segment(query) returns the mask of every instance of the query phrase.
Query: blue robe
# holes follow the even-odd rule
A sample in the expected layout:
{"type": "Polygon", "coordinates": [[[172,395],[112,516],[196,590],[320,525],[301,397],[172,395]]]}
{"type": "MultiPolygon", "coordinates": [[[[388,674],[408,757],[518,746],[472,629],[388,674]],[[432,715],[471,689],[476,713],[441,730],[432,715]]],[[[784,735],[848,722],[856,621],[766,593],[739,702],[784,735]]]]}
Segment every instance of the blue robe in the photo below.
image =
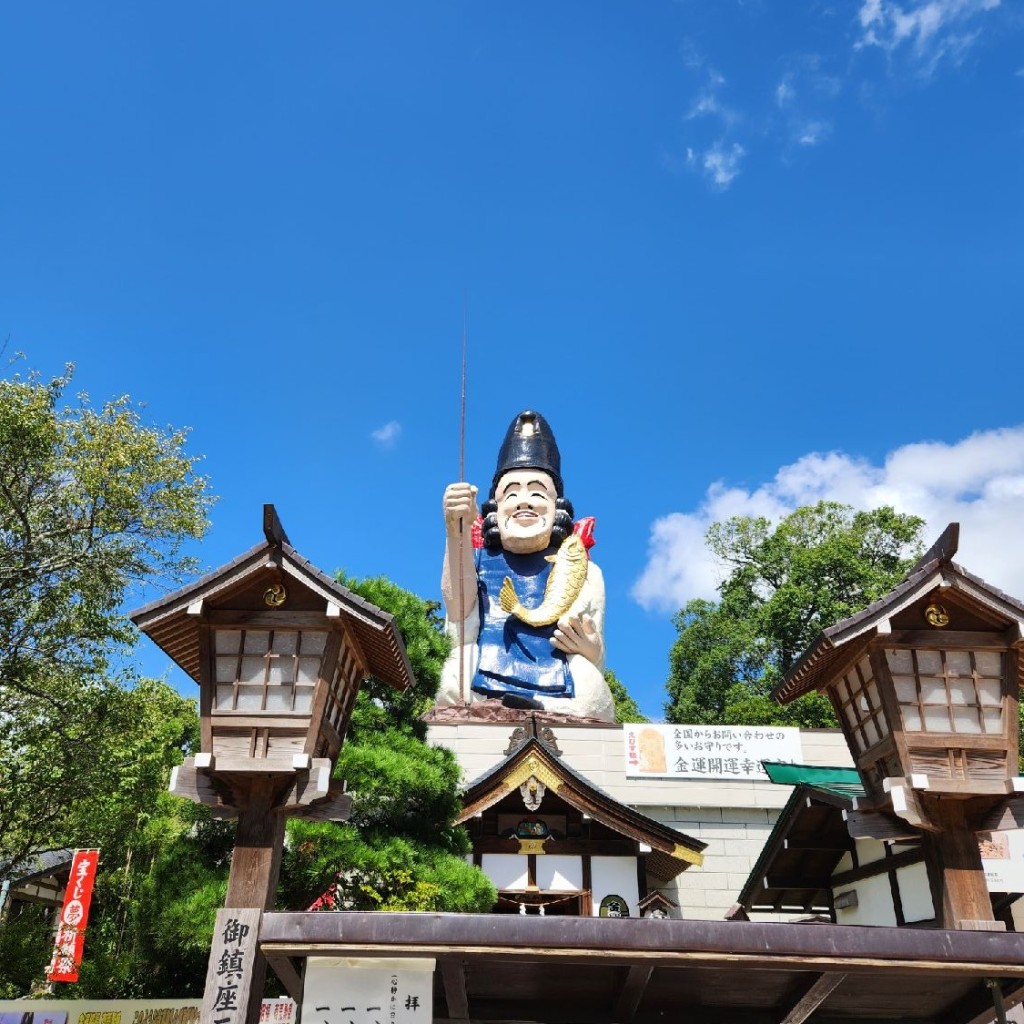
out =
{"type": "Polygon", "coordinates": [[[500,550],[491,553],[485,548],[477,551],[477,567],[480,613],[479,658],[477,671],[472,682],[473,691],[488,696],[500,697],[503,693],[514,693],[529,697],[539,695],[574,696],[574,686],[565,653],[552,647],[550,642],[556,624],[540,627],[531,626],[504,612],[498,600],[504,578],[510,577],[520,601],[527,608],[537,608],[542,602],[545,588],[552,565],[545,557],[557,552],[557,546],[553,546],[544,551],[530,554],[517,554],[500,550]]]}

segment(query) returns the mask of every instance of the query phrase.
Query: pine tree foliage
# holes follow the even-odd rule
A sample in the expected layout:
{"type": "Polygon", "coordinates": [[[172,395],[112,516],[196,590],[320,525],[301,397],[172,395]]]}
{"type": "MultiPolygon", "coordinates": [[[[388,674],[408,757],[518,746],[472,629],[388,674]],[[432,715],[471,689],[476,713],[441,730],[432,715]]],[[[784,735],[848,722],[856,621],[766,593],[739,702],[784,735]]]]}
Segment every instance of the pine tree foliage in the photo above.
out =
{"type": "Polygon", "coordinates": [[[497,895],[487,877],[463,859],[470,847],[466,831],[452,823],[461,809],[459,765],[450,750],[426,744],[426,725],[420,718],[433,704],[449,645],[437,604],[429,603],[382,577],[358,581],[342,578],[342,582],[395,617],[413,669],[416,684],[403,694],[377,679],[368,680],[358,696],[350,729],[335,772],[353,795],[353,812],[345,824],[290,822],[289,841],[282,869],[282,897],[285,904],[299,910],[315,903],[319,909],[486,911],[493,906],[497,895]]]}

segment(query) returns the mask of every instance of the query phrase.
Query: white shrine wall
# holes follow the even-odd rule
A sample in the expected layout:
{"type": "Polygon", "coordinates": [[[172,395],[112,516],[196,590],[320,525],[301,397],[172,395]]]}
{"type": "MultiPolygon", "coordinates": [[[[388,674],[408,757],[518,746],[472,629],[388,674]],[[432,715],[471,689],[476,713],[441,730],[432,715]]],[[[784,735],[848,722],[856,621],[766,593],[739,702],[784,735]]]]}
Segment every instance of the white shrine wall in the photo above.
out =
{"type": "MultiPolygon", "coordinates": [[[[679,914],[686,919],[722,919],[736,899],[793,789],[763,781],[645,778],[627,778],[622,726],[556,725],[552,727],[565,764],[614,799],[707,844],[702,867],[690,866],[660,891],[679,905],[679,914]]],[[[451,748],[462,767],[464,783],[469,784],[502,761],[514,727],[511,723],[463,724],[445,723],[430,725],[427,742],[451,748]]],[[[840,730],[801,730],[802,763],[819,766],[853,767],[853,763],[840,730]]],[[[790,919],[793,915],[757,915],[756,920],[790,919]]],[[[600,901],[594,877],[594,909],[600,901]]]]}
{"type": "MultiPolygon", "coordinates": [[[[836,907],[836,923],[847,925],[898,925],[889,873],[884,873],[835,888],[832,895],[838,896],[851,891],[856,892],[857,906],[836,907]]],[[[925,863],[919,862],[899,868],[895,872],[896,884],[904,917],[904,923],[908,925],[933,919],[935,914],[925,863]]],[[[856,843],[857,865],[862,866],[886,860],[886,844],[875,839],[857,839],[856,843]]],[[[837,864],[833,874],[840,874],[853,869],[854,861],[850,854],[846,854],[837,864]]],[[[913,847],[899,843],[891,845],[890,852],[894,855],[913,847]]]]}

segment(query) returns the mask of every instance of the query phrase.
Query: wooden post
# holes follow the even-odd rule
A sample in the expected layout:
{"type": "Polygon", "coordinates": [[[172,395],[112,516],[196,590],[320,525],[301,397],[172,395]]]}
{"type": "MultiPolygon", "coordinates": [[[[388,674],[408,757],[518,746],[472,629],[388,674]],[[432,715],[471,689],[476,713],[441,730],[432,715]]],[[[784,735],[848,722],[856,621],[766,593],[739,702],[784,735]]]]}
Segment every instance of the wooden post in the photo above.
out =
{"type": "Polygon", "coordinates": [[[970,800],[930,800],[929,818],[941,830],[932,832],[923,832],[921,837],[937,921],[940,927],[954,929],[1004,930],[1005,924],[995,921],[975,830],[976,825],[971,819],[970,800]]]}
{"type": "Polygon", "coordinates": [[[238,827],[228,884],[226,905],[232,907],[250,907],[268,911],[272,909],[282,854],[285,822],[284,816],[275,810],[280,784],[270,777],[255,777],[248,785],[246,794],[239,794],[238,806],[238,827]]]}
{"type": "MultiPolygon", "coordinates": [[[[226,907],[234,909],[245,908],[256,912],[257,922],[260,912],[273,910],[284,840],[285,816],[275,809],[280,797],[281,781],[268,776],[257,776],[236,787],[236,805],[238,809],[238,825],[227,890],[226,907]]],[[[243,974],[238,978],[238,1005],[246,1008],[245,1024],[258,1024],[267,968],[266,959],[257,947],[246,963],[243,974]]],[[[220,955],[216,941],[212,949],[204,1007],[213,1005],[216,994],[216,961],[220,955]]]]}

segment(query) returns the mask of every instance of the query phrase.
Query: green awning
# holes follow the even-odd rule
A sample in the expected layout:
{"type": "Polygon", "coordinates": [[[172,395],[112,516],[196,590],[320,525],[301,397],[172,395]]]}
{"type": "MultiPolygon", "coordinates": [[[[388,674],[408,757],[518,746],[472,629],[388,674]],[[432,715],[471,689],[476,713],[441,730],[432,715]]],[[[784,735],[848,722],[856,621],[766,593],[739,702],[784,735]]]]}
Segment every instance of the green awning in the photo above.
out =
{"type": "Polygon", "coordinates": [[[861,797],[865,796],[865,791],[858,771],[854,768],[804,765],[769,761],[762,761],[763,766],[771,781],[776,784],[792,786],[803,785],[833,793],[846,798],[861,797]]]}

